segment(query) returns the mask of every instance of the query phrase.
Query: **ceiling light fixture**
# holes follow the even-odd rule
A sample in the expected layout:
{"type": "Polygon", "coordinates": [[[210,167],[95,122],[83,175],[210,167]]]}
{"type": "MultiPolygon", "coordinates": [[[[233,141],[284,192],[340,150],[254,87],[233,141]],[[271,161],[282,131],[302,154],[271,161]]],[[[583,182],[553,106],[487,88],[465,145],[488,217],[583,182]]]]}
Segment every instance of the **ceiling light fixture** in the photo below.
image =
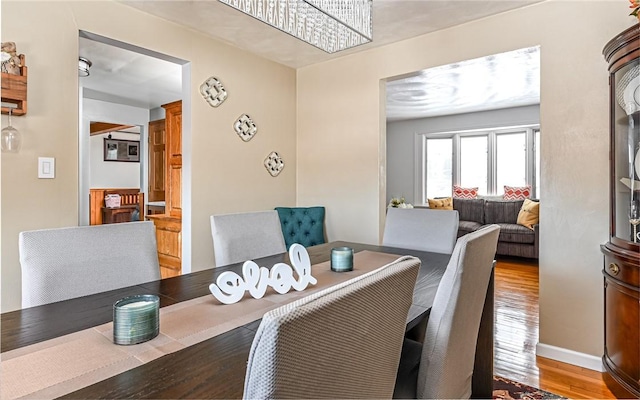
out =
{"type": "Polygon", "coordinates": [[[332,53],[371,42],[372,38],[372,0],[219,0],[219,1],[312,45],[328,53],[332,53]]]}
{"type": "Polygon", "coordinates": [[[89,69],[92,65],[92,62],[85,58],[81,57],[79,58],[78,67],[78,76],[82,77],[86,77],[90,75],[89,70],[89,69]]]}

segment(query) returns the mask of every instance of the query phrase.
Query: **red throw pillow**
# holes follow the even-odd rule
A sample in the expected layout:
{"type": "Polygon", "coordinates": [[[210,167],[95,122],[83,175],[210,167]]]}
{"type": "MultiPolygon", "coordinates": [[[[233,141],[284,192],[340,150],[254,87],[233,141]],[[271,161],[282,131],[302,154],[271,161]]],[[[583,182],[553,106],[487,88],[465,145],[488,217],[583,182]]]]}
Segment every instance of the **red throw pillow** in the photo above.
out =
{"type": "Polygon", "coordinates": [[[504,192],[503,199],[508,200],[522,200],[528,198],[530,198],[531,194],[531,186],[529,185],[522,187],[513,187],[505,185],[504,188],[504,192]]]}
{"type": "Polygon", "coordinates": [[[457,185],[453,185],[453,198],[464,199],[477,199],[478,187],[471,188],[467,188],[461,187],[457,185]]]}

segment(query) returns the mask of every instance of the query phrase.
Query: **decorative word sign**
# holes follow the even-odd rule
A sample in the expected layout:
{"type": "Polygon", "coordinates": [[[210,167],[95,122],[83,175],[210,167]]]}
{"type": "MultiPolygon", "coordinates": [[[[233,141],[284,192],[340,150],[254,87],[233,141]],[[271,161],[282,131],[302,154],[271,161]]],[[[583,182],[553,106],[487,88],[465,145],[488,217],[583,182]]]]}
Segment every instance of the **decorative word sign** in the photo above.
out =
{"type": "Polygon", "coordinates": [[[289,256],[293,267],[283,263],[277,263],[270,270],[264,267],[260,268],[255,262],[248,260],[243,265],[242,277],[233,272],[227,271],[220,274],[215,283],[209,286],[211,293],[221,302],[225,304],[232,304],[238,302],[248,290],[252,297],[259,299],[263,297],[269,285],[278,293],[285,294],[292,288],[298,291],[304,290],[309,284],[314,285],[318,282],[311,274],[311,265],[309,256],[304,246],[296,243],[289,248],[289,256]],[[293,275],[294,269],[298,276],[296,280],[293,275]]]}

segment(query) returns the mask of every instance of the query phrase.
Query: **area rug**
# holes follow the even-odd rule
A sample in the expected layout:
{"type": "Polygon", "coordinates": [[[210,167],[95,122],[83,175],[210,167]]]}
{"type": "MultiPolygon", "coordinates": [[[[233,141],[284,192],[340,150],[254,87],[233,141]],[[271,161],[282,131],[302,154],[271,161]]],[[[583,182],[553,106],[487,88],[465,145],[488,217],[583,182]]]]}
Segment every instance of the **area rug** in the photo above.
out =
{"type": "Polygon", "coordinates": [[[494,376],[493,383],[493,399],[524,399],[528,400],[539,399],[566,399],[564,397],[530,386],[497,376],[494,376]]]}

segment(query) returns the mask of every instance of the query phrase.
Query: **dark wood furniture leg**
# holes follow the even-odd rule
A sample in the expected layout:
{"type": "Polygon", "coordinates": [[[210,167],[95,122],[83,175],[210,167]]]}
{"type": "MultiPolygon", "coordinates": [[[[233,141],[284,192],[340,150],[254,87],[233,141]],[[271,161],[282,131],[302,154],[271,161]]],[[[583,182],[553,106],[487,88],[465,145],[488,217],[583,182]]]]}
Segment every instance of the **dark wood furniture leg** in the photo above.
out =
{"type": "Polygon", "coordinates": [[[493,340],[494,334],[494,274],[495,268],[491,273],[480,324],[476,349],[474,368],[474,372],[472,378],[472,398],[479,398],[488,399],[492,398],[493,384],[493,364],[494,344],[493,340]]]}

